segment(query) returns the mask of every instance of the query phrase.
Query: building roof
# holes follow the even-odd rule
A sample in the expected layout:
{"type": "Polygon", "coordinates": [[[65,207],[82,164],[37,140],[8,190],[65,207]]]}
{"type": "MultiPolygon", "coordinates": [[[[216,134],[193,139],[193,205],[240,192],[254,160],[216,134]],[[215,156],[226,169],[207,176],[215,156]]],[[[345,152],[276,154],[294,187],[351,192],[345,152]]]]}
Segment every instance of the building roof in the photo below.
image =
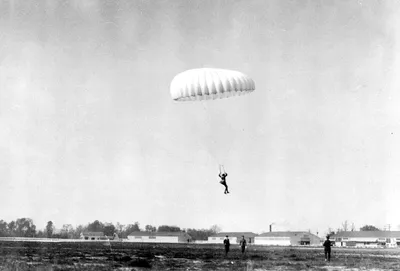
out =
{"type": "Polygon", "coordinates": [[[83,232],[81,233],[85,236],[104,236],[104,233],[102,232],[83,232]]]}
{"type": "Polygon", "coordinates": [[[175,236],[180,237],[178,236],[183,236],[190,239],[192,238],[190,235],[185,232],[153,232],[139,231],[135,231],[128,235],[131,236],[175,236]]]}
{"type": "Polygon", "coordinates": [[[312,235],[319,238],[319,237],[312,233],[304,231],[275,231],[273,232],[269,232],[263,233],[258,236],[263,237],[288,237],[299,236],[308,235],[312,235]]]}
{"type": "Polygon", "coordinates": [[[339,232],[335,234],[330,236],[332,238],[341,238],[345,237],[362,238],[400,238],[400,231],[345,231],[347,232],[342,231],[344,232],[339,232]]]}
{"type": "Polygon", "coordinates": [[[245,236],[245,238],[252,237],[254,237],[258,235],[252,232],[221,232],[211,236],[209,237],[226,237],[224,236],[228,235],[228,237],[236,237],[241,238],[239,237],[245,236]]]}

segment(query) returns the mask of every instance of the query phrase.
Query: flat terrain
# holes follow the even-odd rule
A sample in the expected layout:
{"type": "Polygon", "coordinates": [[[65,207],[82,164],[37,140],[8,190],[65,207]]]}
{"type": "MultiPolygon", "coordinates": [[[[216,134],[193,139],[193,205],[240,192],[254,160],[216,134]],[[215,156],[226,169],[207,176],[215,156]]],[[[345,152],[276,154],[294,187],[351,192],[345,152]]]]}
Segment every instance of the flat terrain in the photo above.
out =
{"type": "Polygon", "coordinates": [[[249,246],[246,254],[242,255],[237,245],[232,245],[230,253],[225,258],[223,245],[181,244],[143,244],[123,242],[30,242],[0,241],[0,270],[150,270],[277,270],[400,270],[400,249],[367,249],[333,248],[332,258],[330,263],[324,262],[323,248],[297,247],[271,247],[249,246]]]}

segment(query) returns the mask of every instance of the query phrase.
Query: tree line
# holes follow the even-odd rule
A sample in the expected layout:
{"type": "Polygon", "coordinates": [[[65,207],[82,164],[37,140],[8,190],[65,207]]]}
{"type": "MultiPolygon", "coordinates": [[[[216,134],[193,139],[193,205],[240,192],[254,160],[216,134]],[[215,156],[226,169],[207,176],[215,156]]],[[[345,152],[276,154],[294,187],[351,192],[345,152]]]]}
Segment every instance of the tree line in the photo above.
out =
{"type": "Polygon", "coordinates": [[[8,222],[0,219],[0,237],[27,237],[48,238],[79,239],[84,232],[101,232],[106,236],[113,237],[116,235],[120,238],[125,238],[133,232],[139,231],[150,232],[186,232],[191,236],[193,240],[207,240],[209,236],[213,235],[221,231],[221,228],[216,225],[211,226],[209,229],[193,229],[195,228],[182,229],[178,226],[162,225],[157,227],[152,225],[147,225],[143,228],[141,228],[139,222],[135,222],[132,224],[127,224],[125,225],[117,222],[116,224],[104,222],[97,220],[94,221],[85,225],[78,225],[75,227],[70,224],[64,224],[60,227],[56,227],[55,223],[48,221],[44,229],[39,231],[31,218],[19,218],[14,221],[8,222]]]}
{"type": "MultiPolygon", "coordinates": [[[[339,227],[335,230],[332,228],[328,228],[327,232],[325,232],[329,235],[332,235],[336,233],[350,231],[357,231],[355,224],[350,222],[346,220],[341,225],[341,227],[339,227]]],[[[359,228],[359,231],[381,231],[381,229],[372,225],[369,225],[367,224],[359,228]]]]}
{"type": "MultiPolygon", "coordinates": [[[[216,225],[212,226],[208,229],[181,228],[177,226],[165,225],[161,225],[157,227],[152,225],[146,225],[143,229],[138,222],[125,225],[117,222],[116,224],[104,222],[97,220],[94,221],[85,225],[78,225],[74,227],[70,224],[64,224],[60,227],[57,227],[52,221],[48,221],[44,229],[39,231],[31,218],[19,218],[14,221],[8,222],[0,219],[0,237],[26,237],[49,238],[78,239],[81,237],[81,233],[88,232],[101,232],[106,236],[113,237],[116,235],[120,238],[125,238],[133,232],[139,231],[150,232],[186,232],[195,240],[207,240],[209,236],[221,232],[221,228],[216,225]]],[[[331,235],[343,231],[356,231],[355,223],[350,223],[346,220],[342,225],[335,230],[330,227],[326,233],[331,235]]],[[[360,231],[379,231],[382,230],[372,225],[365,225],[359,228],[360,231]]]]}

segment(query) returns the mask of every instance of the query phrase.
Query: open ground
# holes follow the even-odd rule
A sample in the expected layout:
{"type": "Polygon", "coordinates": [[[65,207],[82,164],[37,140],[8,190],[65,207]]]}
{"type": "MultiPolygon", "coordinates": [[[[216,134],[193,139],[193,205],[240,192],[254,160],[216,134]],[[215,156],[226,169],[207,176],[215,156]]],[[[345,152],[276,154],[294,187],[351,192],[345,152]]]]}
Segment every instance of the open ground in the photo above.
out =
{"type": "Polygon", "coordinates": [[[367,249],[333,248],[331,262],[324,262],[323,248],[315,247],[272,247],[252,246],[248,247],[246,254],[242,255],[237,245],[232,245],[230,253],[225,257],[223,245],[185,244],[143,244],[123,242],[23,242],[1,241],[0,246],[0,270],[144,270],[148,269],[157,270],[288,270],[400,270],[400,249],[367,249]]]}

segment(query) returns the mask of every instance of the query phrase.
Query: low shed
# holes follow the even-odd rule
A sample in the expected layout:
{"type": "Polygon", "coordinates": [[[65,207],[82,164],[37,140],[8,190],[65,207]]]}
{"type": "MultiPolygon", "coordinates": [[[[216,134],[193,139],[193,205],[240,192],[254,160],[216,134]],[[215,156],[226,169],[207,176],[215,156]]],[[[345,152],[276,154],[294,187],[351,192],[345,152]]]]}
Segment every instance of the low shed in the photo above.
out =
{"type": "Polygon", "coordinates": [[[102,240],[106,239],[106,238],[103,232],[82,232],[80,238],[86,240],[102,240]]]}
{"type": "Polygon", "coordinates": [[[192,239],[190,235],[184,232],[145,232],[139,231],[141,232],[132,232],[132,233],[128,235],[128,241],[133,242],[138,242],[159,243],[186,243],[191,241],[192,239]]]}
{"type": "Polygon", "coordinates": [[[297,232],[285,231],[280,232],[269,232],[261,234],[255,238],[255,245],[276,245],[280,246],[301,245],[320,245],[321,239],[317,235],[307,232],[303,232],[299,231],[297,232]]]}
{"type": "Polygon", "coordinates": [[[400,246],[400,231],[342,231],[330,236],[330,241],[334,242],[335,246],[360,247],[396,247],[400,246]]]}

